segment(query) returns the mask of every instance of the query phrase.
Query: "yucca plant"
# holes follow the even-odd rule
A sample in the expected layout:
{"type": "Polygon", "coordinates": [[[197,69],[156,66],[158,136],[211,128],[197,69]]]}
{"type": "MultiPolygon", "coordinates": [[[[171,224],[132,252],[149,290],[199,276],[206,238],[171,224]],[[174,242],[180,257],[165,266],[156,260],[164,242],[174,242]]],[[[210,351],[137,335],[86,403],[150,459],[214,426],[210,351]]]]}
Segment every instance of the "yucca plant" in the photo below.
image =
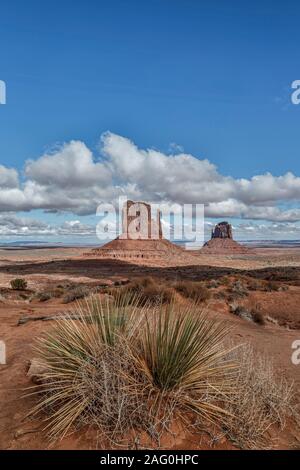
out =
{"type": "Polygon", "coordinates": [[[82,302],[77,304],[76,311],[84,319],[84,323],[95,326],[98,339],[100,338],[103,343],[112,346],[120,336],[125,337],[129,340],[137,334],[144,319],[145,313],[148,309],[148,303],[141,304],[141,297],[139,293],[128,291],[124,293],[120,292],[113,298],[107,297],[104,301],[97,296],[90,296],[82,302]]]}
{"type": "Polygon", "coordinates": [[[225,359],[229,351],[223,346],[223,340],[229,331],[225,324],[209,318],[199,311],[197,304],[178,310],[174,303],[162,308],[155,315],[148,315],[141,339],[138,355],[138,360],[153,387],[153,391],[160,391],[166,397],[176,394],[179,406],[183,406],[187,410],[195,412],[202,417],[213,420],[224,413],[223,409],[213,402],[214,397],[226,397],[234,392],[234,364],[225,359]]]}
{"type": "Polygon", "coordinates": [[[61,317],[52,332],[46,334],[38,340],[37,351],[46,371],[41,376],[41,385],[30,393],[37,395],[39,400],[30,413],[34,415],[42,411],[47,413],[45,428],[53,439],[64,437],[76,424],[95,423],[102,432],[114,437],[135,428],[158,434],[175,411],[182,413],[195,413],[198,417],[217,421],[223,413],[218,401],[232,392],[232,364],[225,360],[226,351],[222,342],[229,328],[203,315],[196,304],[187,308],[177,309],[174,303],[156,308],[141,305],[139,297],[128,294],[102,301],[99,297],[91,297],[77,304],[75,317],[61,317]]]}
{"type": "Polygon", "coordinates": [[[102,380],[97,371],[102,355],[110,349],[112,354],[120,341],[124,350],[127,343],[136,338],[147,307],[140,307],[139,296],[130,293],[113,299],[101,299],[97,296],[93,296],[77,304],[71,315],[63,316],[57,321],[54,330],[38,339],[35,349],[44,368],[45,372],[40,377],[41,385],[26,395],[38,394],[39,402],[29,414],[34,416],[41,411],[47,411],[49,415],[47,429],[50,429],[50,436],[54,438],[64,436],[77,419],[85,415],[88,409],[92,409],[94,397],[90,397],[93,379],[102,380]]]}

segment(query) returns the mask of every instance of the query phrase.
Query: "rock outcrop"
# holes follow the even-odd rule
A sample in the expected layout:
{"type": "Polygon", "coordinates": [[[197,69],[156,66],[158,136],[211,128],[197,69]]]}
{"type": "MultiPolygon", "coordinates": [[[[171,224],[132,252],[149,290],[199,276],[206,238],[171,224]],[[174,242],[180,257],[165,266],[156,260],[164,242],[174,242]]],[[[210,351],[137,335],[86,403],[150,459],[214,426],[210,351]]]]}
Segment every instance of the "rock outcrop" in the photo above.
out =
{"type": "Polygon", "coordinates": [[[233,239],[232,232],[232,225],[225,221],[222,222],[218,223],[212,231],[212,235],[211,238],[232,239],[233,239]]]}
{"type": "Polygon", "coordinates": [[[117,238],[121,239],[144,240],[157,240],[163,238],[162,234],[161,215],[158,209],[154,215],[154,219],[152,216],[151,205],[144,202],[136,202],[129,200],[124,205],[122,213],[122,234],[117,238]]]}
{"type": "Polygon", "coordinates": [[[210,240],[204,244],[201,250],[201,253],[206,254],[218,254],[222,255],[239,254],[245,254],[249,252],[249,249],[246,247],[233,240],[232,226],[228,222],[224,221],[217,224],[212,231],[211,240],[210,240]]]}

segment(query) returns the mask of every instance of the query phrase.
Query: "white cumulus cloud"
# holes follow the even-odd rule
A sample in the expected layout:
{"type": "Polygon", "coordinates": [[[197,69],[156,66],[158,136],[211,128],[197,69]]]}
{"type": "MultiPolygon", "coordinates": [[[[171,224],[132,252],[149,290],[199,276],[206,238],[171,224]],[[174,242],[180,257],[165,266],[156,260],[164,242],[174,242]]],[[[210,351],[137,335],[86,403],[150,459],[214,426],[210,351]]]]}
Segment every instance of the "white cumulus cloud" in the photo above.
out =
{"type": "Polygon", "coordinates": [[[34,209],[41,209],[52,212],[66,211],[79,215],[94,214],[99,203],[106,202],[116,202],[119,195],[125,195],[130,199],[171,203],[205,203],[205,214],[209,217],[239,217],[247,219],[264,219],[276,222],[295,222],[300,220],[300,209],[296,208],[300,200],[300,178],[290,172],[280,176],[275,176],[269,173],[248,178],[235,178],[221,174],[217,167],[207,159],[201,159],[184,152],[177,146],[174,153],[168,154],[152,149],[141,149],[127,138],[107,131],[101,138],[99,155],[95,155],[82,141],[73,141],[66,143],[35,159],[28,160],[25,164],[23,180],[15,170],[0,165],[0,212],[30,211],[34,209]]]}

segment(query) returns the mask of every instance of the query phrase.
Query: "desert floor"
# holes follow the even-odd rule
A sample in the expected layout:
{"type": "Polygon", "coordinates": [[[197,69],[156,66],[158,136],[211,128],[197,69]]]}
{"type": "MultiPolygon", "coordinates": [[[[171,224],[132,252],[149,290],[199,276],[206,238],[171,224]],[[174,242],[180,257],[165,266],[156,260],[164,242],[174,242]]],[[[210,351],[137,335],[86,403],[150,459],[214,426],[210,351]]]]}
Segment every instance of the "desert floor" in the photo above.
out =
{"type": "MultiPolygon", "coordinates": [[[[7,351],[7,365],[0,365],[0,449],[42,449],[46,448],[67,449],[90,449],[102,445],[92,429],[75,433],[56,444],[50,446],[41,430],[39,422],[24,420],[26,414],[34,402],[33,398],[21,398],[22,389],[31,385],[26,373],[30,359],[34,356],[32,349],[36,337],[53,325],[52,321],[32,321],[18,325],[18,321],[23,317],[49,316],[70,310],[74,306],[73,302],[65,303],[57,296],[41,302],[33,293],[70,284],[97,287],[100,292],[117,281],[124,281],[143,276],[150,276],[168,283],[179,280],[209,281],[238,276],[249,276],[256,280],[271,281],[287,288],[267,291],[253,289],[244,301],[257,303],[267,319],[265,326],[250,322],[230,313],[227,300],[218,287],[206,307],[210,315],[227,321],[233,328],[231,335],[234,343],[250,342],[259,353],[272,359],[279,374],[294,382],[300,402],[300,366],[292,365],[292,342],[300,339],[300,248],[258,249],[246,255],[211,256],[195,255],[192,263],[173,266],[171,260],[162,260],[156,263],[136,264],[118,260],[99,259],[86,256],[87,248],[43,248],[37,249],[0,249],[0,340],[5,340],[7,351]],[[25,278],[29,284],[25,293],[10,290],[10,281],[17,277],[25,278]]],[[[178,428],[176,436],[171,436],[164,442],[164,447],[177,449],[194,448],[207,449],[210,445],[206,436],[196,436],[178,428]]],[[[280,433],[276,444],[278,448],[300,448],[300,430],[290,424],[280,433]]],[[[217,448],[231,448],[230,442],[222,441],[216,444],[217,448]]],[[[270,440],[275,437],[270,430],[270,440]]]]}

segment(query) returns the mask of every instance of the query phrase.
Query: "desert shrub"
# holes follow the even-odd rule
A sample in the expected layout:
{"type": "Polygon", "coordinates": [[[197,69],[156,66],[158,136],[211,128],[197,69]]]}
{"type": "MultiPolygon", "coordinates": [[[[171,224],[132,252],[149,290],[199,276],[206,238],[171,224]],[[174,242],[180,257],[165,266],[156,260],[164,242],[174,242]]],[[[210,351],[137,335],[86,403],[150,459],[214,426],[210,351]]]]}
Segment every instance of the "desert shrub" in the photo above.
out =
{"type": "Polygon", "coordinates": [[[240,314],[244,309],[244,307],[235,302],[233,302],[229,304],[229,306],[230,312],[236,314],[234,315],[240,316],[240,314]]]}
{"type": "Polygon", "coordinates": [[[236,302],[234,302],[228,305],[231,313],[233,313],[241,318],[246,319],[244,320],[252,321],[258,324],[263,325],[265,324],[265,320],[263,315],[260,311],[258,306],[257,305],[253,307],[248,307],[240,304],[236,302]]]}
{"type": "Polygon", "coordinates": [[[229,286],[231,282],[231,281],[230,277],[226,276],[222,276],[224,277],[221,277],[221,279],[219,279],[220,284],[225,286],[229,286]]]}
{"type": "Polygon", "coordinates": [[[141,300],[146,303],[146,302],[150,302],[152,304],[159,304],[160,302],[165,303],[169,303],[172,301],[173,297],[174,294],[172,289],[171,288],[167,288],[163,286],[150,286],[146,288],[145,288],[143,292],[142,291],[142,296],[141,300]]]}
{"type": "Polygon", "coordinates": [[[42,291],[37,292],[35,297],[40,301],[43,302],[49,300],[53,298],[59,298],[63,296],[65,291],[65,290],[64,286],[59,285],[55,287],[52,286],[48,286],[42,291]]]}
{"type": "Polygon", "coordinates": [[[265,320],[264,316],[261,311],[256,310],[252,310],[254,311],[251,311],[252,318],[254,322],[260,324],[260,325],[264,325],[265,324],[265,320]]]}
{"type": "Polygon", "coordinates": [[[14,290],[26,290],[27,286],[27,281],[25,279],[21,278],[17,278],[10,281],[11,288],[14,290]]]}
{"type": "Polygon", "coordinates": [[[152,277],[148,276],[149,277],[143,277],[134,279],[130,284],[130,289],[133,290],[137,291],[141,291],[146,288],[155,286],[157,285],[157,281],[155,281],[152,277]]]}
{"type": "Polygon", "coordinates": [[[273,281],[269,281],[266,283],[265,290],[269,292],[274,291],[278,291],[280,287],[281,286],[277,283],[273,281]]]}
{"type": "Polygon", "coordinates": [[[180,281],[174,284],[174,286],[177,292],[178,292],[185,297],[186,297],[199,302],[204,302],[210,299],[211,293],[210,293],[208,288],[196,282],[190,281],[180,281]]]}
{"type": "MultiPolygon", "coordinates": [[[[69,317],[63,317],[57,321],[55,329],[39,338],[36,348],[40,362],[43,366],[44,370],[40,377],[41,385],[34,387],[39,399],[38,403],[31,411],[29,415],[34,416],[42,411],[47,414],[46,421],[50,421],[45,428],[53,439],[64,436],[72,426],[85,424],[88,418],[95,423],[96,417],[99,423],[107,419],[107,410],[111,407],[111,418],[122,412],[122,419],[132,412],[132,408],[126,408],[126,401],[122,400],[124,408],[119,408],[120,403],[115,393],[124,398],[128,392],[127,388],[134,379],[134,373],[126,380],[126,370],[131,368],[134,361],[133,357],[126,345],[132,338],[136,338],[140,324],[144,317],[143,309],[139,308],[137,313],[138,301],[123,295],[112,301],[101,301],[99,297],[94,296],[79,302],[74,310],[79,317],[80,321],[73,320],[69,317]],[[120,391],[117,384],[126,383],[126,388],[120,391]],[[99,394],[101,387],[109,393],[105,395],[99,394]]],[[[126,400],[131,402],[136,398],[128,396],[126,400]]],[[[114,425],[118,427],[120,415],[114,425]]]]}
{"type": "Polygon", "coordinates": [[[259,281],[255,279],[253,279],[249,278],[247,284],[247,288],[252,291],[258,291],[263,289],[262,283],[259,281]]]}
{"type": "Polygon", "coordinates": [[[241,318],[249,321],[253,321],[252,313],[248,310],[245,306],[233,303],[233,304],[230,305],[230,311],[241,318]]]}
{"type": "Polygon", "coordinates": [[[227,296],[225,292],[223,291],[218,291],[213,294],[214,298],[214,299],[223,300],[227,300],[227,296]]]}
{"type": "Polygon", "coordinates": [[[75,300],[82,299],[87,296],[90,295],[91,292],[89,288],[85,286],[76,286],[69,291],[64,297],[63,299],[63,303],[67,303],[66,304],[74,301],[75,300]]]}
{"type": "Polygon", "coordinates": [[[118,296],[120,291],[125,295],[128,293],[134,293],[139,295],[139,301],[143,304],[149,303],[150,304],[157,305],[161,303],[169,303],[173,300],[174,293],[172,289],[164,285],[159,283],[151,277],[145,277],[136,279],[122,287],[118,289],[112,289],[108,292],[114,296],[118,296]]]}
{"type": "Polygon", "coordinates": [[[27,300],[31,298],[31,295],[27,293],[22,292],[22,293],[19,294],[19,298],[23,300],[27,300]]]}
{"type": "Polygon", "coordinates": [[[236,280],[232,285],[230,289],[230,292],[235,296],[239,297],[243,297],[248,295],[248,291],[246,286],[239,280],[236,280]]]}
{"type": "Polygon", "coordinates": [[[50,300],[52,297],[51,293],[49,292],[44,291],[42,292],[37,293],[36,297],[37,297],[39,301],[44,302],[50,300]]]}
{"type": "Polygon", "coordinates": [[[220,281],[215,279],[211,279],[207,284],[207,288],[218,288],[221,284],[221,282],[220,281]]]}
{"type": "Polygon", "coordinates": [[[45,428],[52,439],[61,438],[73,429],[87,423],[96,425],[100,433],[113,440],[125,435],[132,429],[146,431],[153,439],[166,429],[174,412],[184,416],[193,413],[200,418],[218,421],[225,411],[213,400],[220,394],[223,398],[233,392],[233,367],[222,341],[229,331],[225,326],[200,314],[195,306],[182,310],[176,309],[174,303],[158,308],[141,307],[138,296],[134,299],[122,294],[116,300],[103,302],[99,297],[92,297],[78,303],[75,309],[81,321],[62,318],[57,321],[54,331],[45,333],[38,341],[37,351],[45,370],[40,376],[40,384],[33,389],[38,401],[30,413],[32,417],[43,412],[46,424],[45,428]]]}
{"type": "Polygon", "coordinates": [[[266,434],[271,425],[278,425],[282,430],[285,426],[287,418],[293,417],[298,421],[298,412],[294,406],[293,391],[293,386],[287,383],[285,379],[276,375],[272,364],[268,358],[257,355],[249,345],[245,345],[238,348],[230,354],[230,358],[238,364],[237,375],[235,379],[236,383],[236,393],[224,405],[229,414],[225,415],[224,420],[224,428],[227,435],[235,444],[242,448],[248,449],[272,447],[272,443],[268,441],[266,434]]]}
{"type": "Polygon", "coordinates": [[[130,281],[129,279],[120,279],[122,280],[118,280],[114,282],[114,286],[121,286],[126,285],[131,282],[130,281]]]}
{"type": "Polygon", "coordinates": [[[79,375],[78,380],[81,387],[80,393],[84,406],[78,420],[78,425],[84,424],[93,425],[100,430],[107,440],[113,443],[122,438],[134,428],[138,428],[142,431],[148,431],[153,425],[153,421],[149,412],[147,400],[140,400],[148,384],[146,376],[141,373],[137,368],[133,357],[125,342],[118,342],[114,347],[104,346],[101,351],[91,362],[82,365],[78,371],[79,375]]]}

